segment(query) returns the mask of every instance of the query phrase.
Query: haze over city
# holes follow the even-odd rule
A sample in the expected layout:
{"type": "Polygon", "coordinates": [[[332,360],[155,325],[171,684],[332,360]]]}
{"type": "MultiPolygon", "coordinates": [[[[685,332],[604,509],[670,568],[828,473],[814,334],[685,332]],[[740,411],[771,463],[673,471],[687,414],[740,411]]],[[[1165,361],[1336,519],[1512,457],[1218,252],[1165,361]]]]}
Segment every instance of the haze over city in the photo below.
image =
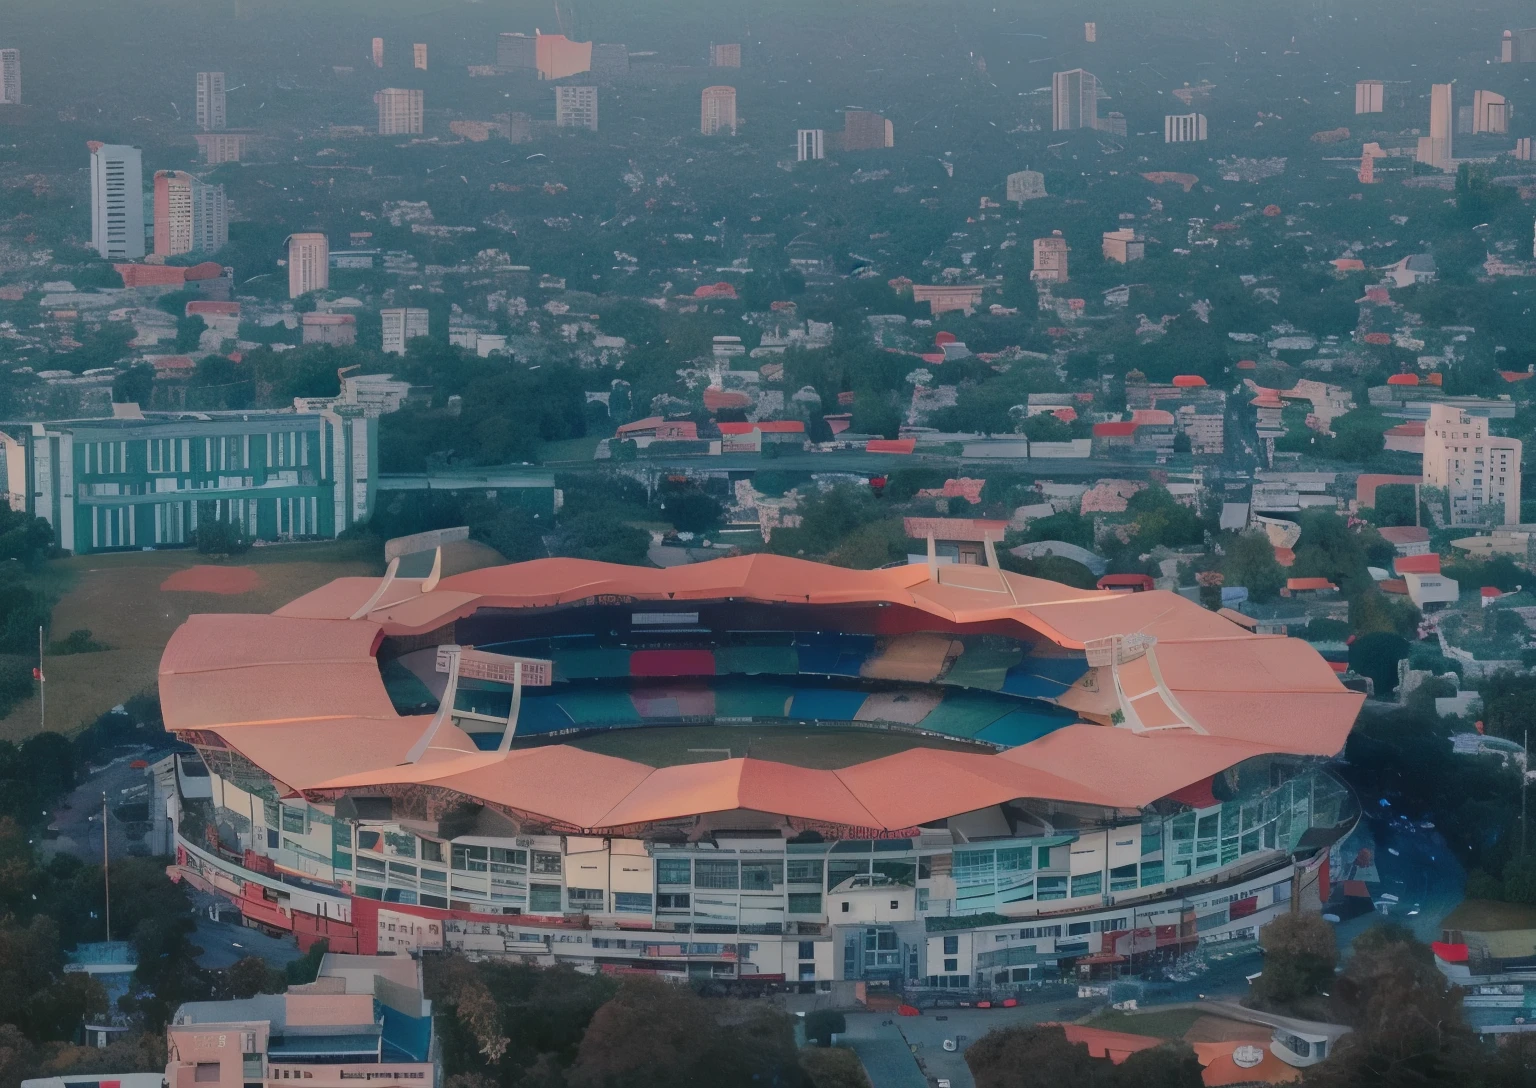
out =
{"type": "Polygon", "coordinates": [[[1536,423],[1536,9],[1333,0],[1125,3],[663,0],[11,0],[0,8],[0,1088],[348,1088],[1175,1088],[1536,1085],[1536,878],[1526,793],[1536,682],[1536,498],[1522,486],[1536,423]]]}

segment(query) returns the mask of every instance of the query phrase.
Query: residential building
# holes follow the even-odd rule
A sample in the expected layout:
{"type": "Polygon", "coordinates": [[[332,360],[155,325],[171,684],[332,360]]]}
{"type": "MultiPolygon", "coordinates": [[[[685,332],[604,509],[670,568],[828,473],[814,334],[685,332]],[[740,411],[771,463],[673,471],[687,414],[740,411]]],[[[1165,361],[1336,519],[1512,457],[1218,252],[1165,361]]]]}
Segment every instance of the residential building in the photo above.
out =
{"type": "Polygon", "coordinates": [[[1384,83],[1378,80],[1358,81],[1356,87],[1355,111],[1356,115],[1379,113],[1383,112],[1384,106],[1384,83]]]}
{"type": "Polygon", "coordinates": [[[555,123],[557,127],[582,127],[595,132],[598,128],[598,89],[594,86],[572,85],[555,86],[555,123]]]}
{"type": "Polygon", "coordinates": [[[141,150],[135,147],[92,142],[87,145],[91,152],[92,245],[103,258],[110,260],[138,260],[146,255],[141,150]]]}
{"type": "Polygon", "coordinates": [[[1401,288],[1434,281],[1437,274],[1437,266],[1431,253],[1409,254],[1392,265],[1383,270],[1385,279],[1389,280],[1394,287],[1401,288]]]}
{"type": "Polygon", "coordinates": [[[946,312],[959,310],[969,317],[980,304],[985,287],[981,284],[955,285],[930,285],[914,284],[911,289],[916,303],[928,302],[933,317],[946,312]]]}
{"type": "Polygon", "coordinates": [[[853,151],[889,148],[893,146],[893,123],[881,115],[872,111],[848,110],[844,112],[844,127],[841,137],[842,150],[853,151]]]}
{"type": "Polygon", "coordinates": [[[1500,59],[1502,63],[1525,63],[1536,62],[1536,28],[1505,30],[1502,35],[1500,59]]]}
{"type": "Polygon", "coordinates": [[[1060,231],[1053,231],[1051,236],[1035,239],[1033,243],[1033,268],[1031,274],[1031,280],[1051,282],[1065,282],[1068,278],[1068,258],[1069,248],[1060,231]]]}
{"type": "MultiPolygon", "coordinates": [[[[1006,520],[998,520],[946,517],[904,517],[904,531],[909,540],[923,541],[932,540],[935,559],[940,562],[964,565],[989,566],[986,543],[1001,544],[1009,526],[1006,520]]],[[[927,562],[927,554],[909,554],[909,563],[927,562]]]]}
{"type": "Polygon", "coordinates": [[[312,291],[328,288],[329,258],[328,238],[322,233],[297,233],[288,238],[288,266],[290,298],[297,298],[312,291]]]}
{"type": "Polygon", "coordinates": [[[0,51],[0,105],[20,105],[22,101],[22,91],[20,49],[3,47],[0,51]]]}
{"type": "Polygon", "coordinates": [[[1193,113],[1182,115],[1165,115],[1165,143],[1199,142],[1207,139],[1207,119],[1203,114],[1193,113]]]}
{"type": "Polygon", "coordinates": [[[1006,199],[1011,202],[1021,203],[1047,196],[1043,173],[1031,170],[1022,170],[1008,175],[1006,182],[1006,199]]]}
{"type": "Polygon", "coordinates": [[[728,86],[713,86],[704,88],[701,94],[701,133],[705,135],[714,135],[722,133],[736,134],[737,121],[735,88],[728,86]]]}
{"type": "Polygon", "coordinates": [[[228,162],[238,162],[244,159],[246,152],[246,144],[250,138],[246,133],[198,133],[195,137],[205,163],[209,165],[217,165],[228,162]]]}
{"type": "Polygon", "coordinates": [[[537,42],[535,38],[521,33],[503,33],[498,34],[496,61],[496,67],[500,72],[507,73],[523,71],[531,73],[537,71],[537,42]]]}
{"type": "Polygon", "coordinates": [[[371,44],[371,56],[373,65],[377,68],[382,68],[384,65],[384,40],[380,37],[373,37],[371,44]]]}
{"type": "Polygon", "coordinates": [[[1132,228],[1122,228],[1114,231],[1104,232],[1102,238],[1102,252],[1105,259],[1118,263],[1127,263],[1131,261],[1140,260],[1145,257],[1145,242],[1132,228]]]}
{"type": "Polygon", "coordinates": [[[376,92],[374,98],[378,111],[378,135],[390,135],[420,134],[423,130],[423,91],[419,89],[387,88],[376,92]]]}
{"type": "Polygon", "coordinates": [[[1123,113],[1112,111],[1105,116],[1098,119],[1097,130],[1108,135],[1124,138],[1128,133],[1127,121],[1123,113]]]}
{"type": "Polygon", "coordinates": [[[1094,129],[1098,127],[1097,109],[1098,83],[1095,76],[1080,68],[1053,74],[1052,80],[1053,132],[1081,129],[1094,129]]]}
{"type": "Polygon", "coordinates": [[[284,994],[258,994],[252,998],[184,1003],[177,1008],[166,1030],[168,1059],[164,1076],[164,1088],[279,1088],[283,1082],[301,1078],[321,1088],[341,1088],[357,1080],[383,1088],[437,1088],[431,1002],[424,1000],[420,960],[411,957],[413,927],[401,926],[408,932],[380,950],[391,954],[369,956],[325,954],[314,983],[290,986],[284,994]]]}
{"type": "Polygon", "coordinates": [[[346,406],[314,414],[252,411],[159,417],[147,412],[142,419],[88,419],[14,425],[6,429],[24,456],[28,513],[48,521],[62,549],[75,554],[190,543],[200,521],[221,520],[237,523],[251,539],[271,540],[335,536],[370,515],[376,490],[377,424],[361,407],[346,406]]]}
{"type": "Polygon", "coordinates": [[[710,67],[722,67],[741,68],[741,47],[739,43],[723,44],[711,44],[709,48],[710,67]]]}
{"type": "Polygon", "coordinates": [[[1097,39],[1097,29],[1096,22],[1085,22],[1084,27],[1084,40],[1088,43],[1095,43],[1097,39]]]}
{"type": "Polygon", "coordinates": [[[797,161],[820,160],[824,158],[824,142],[825,134],[823,129],[798,129],[797,134],[797,161]]]}
{"type": "Polygon", "coordinates": [[[1503,135],[1508,133],[1510,107],[1504,96],[1492,91],[1478,90],[1474,92],[1472,130],[1473,134],[1490,134],[1503,135]]]}
{"type": "Polygon", "coordinates": [[[161,256],[173,256],[196,251],[212,253],[222,248],[228,242],[228,219],[223,186],[204,184],[183,171],[158,171],[153,178],[154,254],[161,256]]]}
{"type": "Polygon", "coordinates": [[[424,43],[415,43],[413,46],[413,65],[415,69],[426,71],[428,67],[428,46],[424,43]]]}
{"type": "Polygon", "coordinates": [[[1514,156],[1517,161],[1533,161],[1533,141],[1531,137],[1522,137],[1517,140],[1514,152],[1514,156]]]}
{"type": "Polygon", "coordinates": [[[1454,169],[1452,128],[1455,119],[1453,84],[1432,84],[1431,100],[1430,135],[1418,139],[1415,161],[1445,171],[1454,169]]]}
{"type": "Polygon", "coordinates": [[[302,343],[307,344],[319,344],[333,346],[354,346],[356,341],[356,316],[351,314],[309,312],[301,315],[302,343]]]}
{"type": "Polygon", "coordinates": [[[195,106],[197,127],[204,132],[222,131],[226,126],[226,91],[225,76],[223,72],[198,72],[196,76],[195,106]]]}
{"type": "Polygon", "coordinates": [[[1423,485],[1444,490],[1451,525],[1511,524],[1520,522],[1522,441],[1489,434],[1487,417],[1475,415],[1451,405],[1432,403],[1424,437],[1423,485]]]}
{"type": "Polygon", "coordinates": [[[193,249],[192,234],[192,187],[196,183],[190,174],[180,171],[163,171],[156,171],[153,179],[154,237],[154,253],[159,256],[171,256],[189,252],[193,249]]]}
{"type": "Polygon", "coordinates": [[[382,352],[404,355],[411,339],[429,335],[429,311],[424,308],[391,308],[381,310],[382,332],[382,352]]]}

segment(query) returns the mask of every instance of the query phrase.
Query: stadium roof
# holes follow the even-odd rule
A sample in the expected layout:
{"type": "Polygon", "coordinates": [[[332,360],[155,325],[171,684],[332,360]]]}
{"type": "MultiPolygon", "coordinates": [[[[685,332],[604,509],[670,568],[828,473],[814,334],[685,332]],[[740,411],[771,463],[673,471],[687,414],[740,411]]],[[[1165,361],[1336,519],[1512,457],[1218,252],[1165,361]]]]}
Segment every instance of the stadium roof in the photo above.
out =
{"type": "Polygon", "coordinates": [[[422,582],[396,582],[358,619],[381,584],[377,578],[341,578],[267,615],[193,615],[172,637],[160,664],[160,691],[167,726],[196,742],[233,748],[293,793],[322,797],[353,789],[431,783],[586,834],[713,811],[747,810],[893,831],[1026,796],[1119,808],[1141,806],[1266,752],[1330,757],[1340,751],[1364,696],[1345,690],[1325,661],[1302,640],[1254,634],[1176,594],[1089,591],[985,567],[916,565],[857,572],[784,557],[755,555],[662,570],[552,558],[455,575],[422,593],[422,582]],[[790,603],[899,605],[926,612],[935,631],[1014,634],[1080,650],[1090,641],[1134,633],[1156,637],[1145,653],[1098,672],[1099,683],[1070,688],[1059,702],[1086,719],[998,755],[914,749],[831,772],[748,758],[659,768],[562,745],[486,753],[450,723],[416,764],[405,758],[431,718],[396,714],[373,656],[384,637],[426,635],[481,608],[514,609],[578,604],[598,597],[658,601],[747,600],[790,603]]]}

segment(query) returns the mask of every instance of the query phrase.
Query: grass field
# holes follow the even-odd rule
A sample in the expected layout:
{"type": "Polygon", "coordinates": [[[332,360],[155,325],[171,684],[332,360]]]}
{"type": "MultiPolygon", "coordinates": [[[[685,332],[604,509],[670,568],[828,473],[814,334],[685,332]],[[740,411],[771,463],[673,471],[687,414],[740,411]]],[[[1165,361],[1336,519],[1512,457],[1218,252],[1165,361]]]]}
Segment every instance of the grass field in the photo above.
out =
{"type": "Polygon", "coordinates": [[[977,746],[915,735],[867,729],[762,725],[750,726],[701,725],[697,726],[664,726],[616,729],[565,742],[583,749],[659,767],[723,759],[747,756],[814,769],[837,769],[918,747],[970,752],[980,751],[977,746]]]}
{"type": "Polygon", "coordinates": [[[1130,1034],[1169,1039],[1180,1039],[1188,1032],[1195,1022],[1208,1014],[1197,1008],[1180,1008],[1163,1011],[1135,1012],[1123,1012],[1108,1010],[1086,1022],[1088,1026],[1130,1034]]]}
{"type": "MultiPolygon", "coordinates": [[[[112,553],[55,559],[31,582],[54,601],[50,638],[61,640],[73,629],[90,629],[94,640],[110,647],[102,652],[44,657],[47,686],[47,728],[69,734],[133,695],[154,687],[163,648],[173,632],[191,613],[268,612],[338,577],[382,574],[377,546],[367,541],[335,541],[258,547],[230,560],[214,561],[191,550],[112,553]],[[160,586],[170,575],[202,564],[251,568],[258,578],[254,590],[235,594],[163,591],[160,586]]],[[[470,540],[444,547],[444,576],[503,562],[496,550],[470,540]]],[[[0,723],[0,738],[18,741],[40,730],[39,705],[36,696],[17,704],[0,723]]]]}
{"type": "Polygon", "coordinates": [[[1478,899],[1465,899],[1441,923],[1441,928],[1480,932],[1496,932],[1508,930],[1536,929],[1536,908],[1526,905],[1478,899]]]}

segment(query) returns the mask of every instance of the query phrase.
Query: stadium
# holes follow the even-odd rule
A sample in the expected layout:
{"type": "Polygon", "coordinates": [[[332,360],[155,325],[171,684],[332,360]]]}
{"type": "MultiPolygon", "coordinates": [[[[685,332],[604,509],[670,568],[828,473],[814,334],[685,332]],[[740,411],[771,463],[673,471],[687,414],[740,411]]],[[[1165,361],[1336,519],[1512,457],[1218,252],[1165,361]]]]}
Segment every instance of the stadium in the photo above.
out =
{"type": "Polygon", "coordinates": [[[1045,979],[1113,976],[1253,934],[1269,917],[1326,900],[1329,850],[1358,816],[1352,794],[1328,772],[1363,702],[1304,641],[1252,632],[1174,593],[1085,591],[984,566],[921,564],[862,572],[763,554],[659,570],[553,558],[442,577],[440,546],[396,557],[383,578],[341,578],[267,615],[194,615],[170,640],[159,668],[166,726],[197,749],[211,777],[211,800],[182,802],[174,876],[235,901],[248,923],[356,953],[436,949],[742,984],[994,993],[1045,979]]]}

